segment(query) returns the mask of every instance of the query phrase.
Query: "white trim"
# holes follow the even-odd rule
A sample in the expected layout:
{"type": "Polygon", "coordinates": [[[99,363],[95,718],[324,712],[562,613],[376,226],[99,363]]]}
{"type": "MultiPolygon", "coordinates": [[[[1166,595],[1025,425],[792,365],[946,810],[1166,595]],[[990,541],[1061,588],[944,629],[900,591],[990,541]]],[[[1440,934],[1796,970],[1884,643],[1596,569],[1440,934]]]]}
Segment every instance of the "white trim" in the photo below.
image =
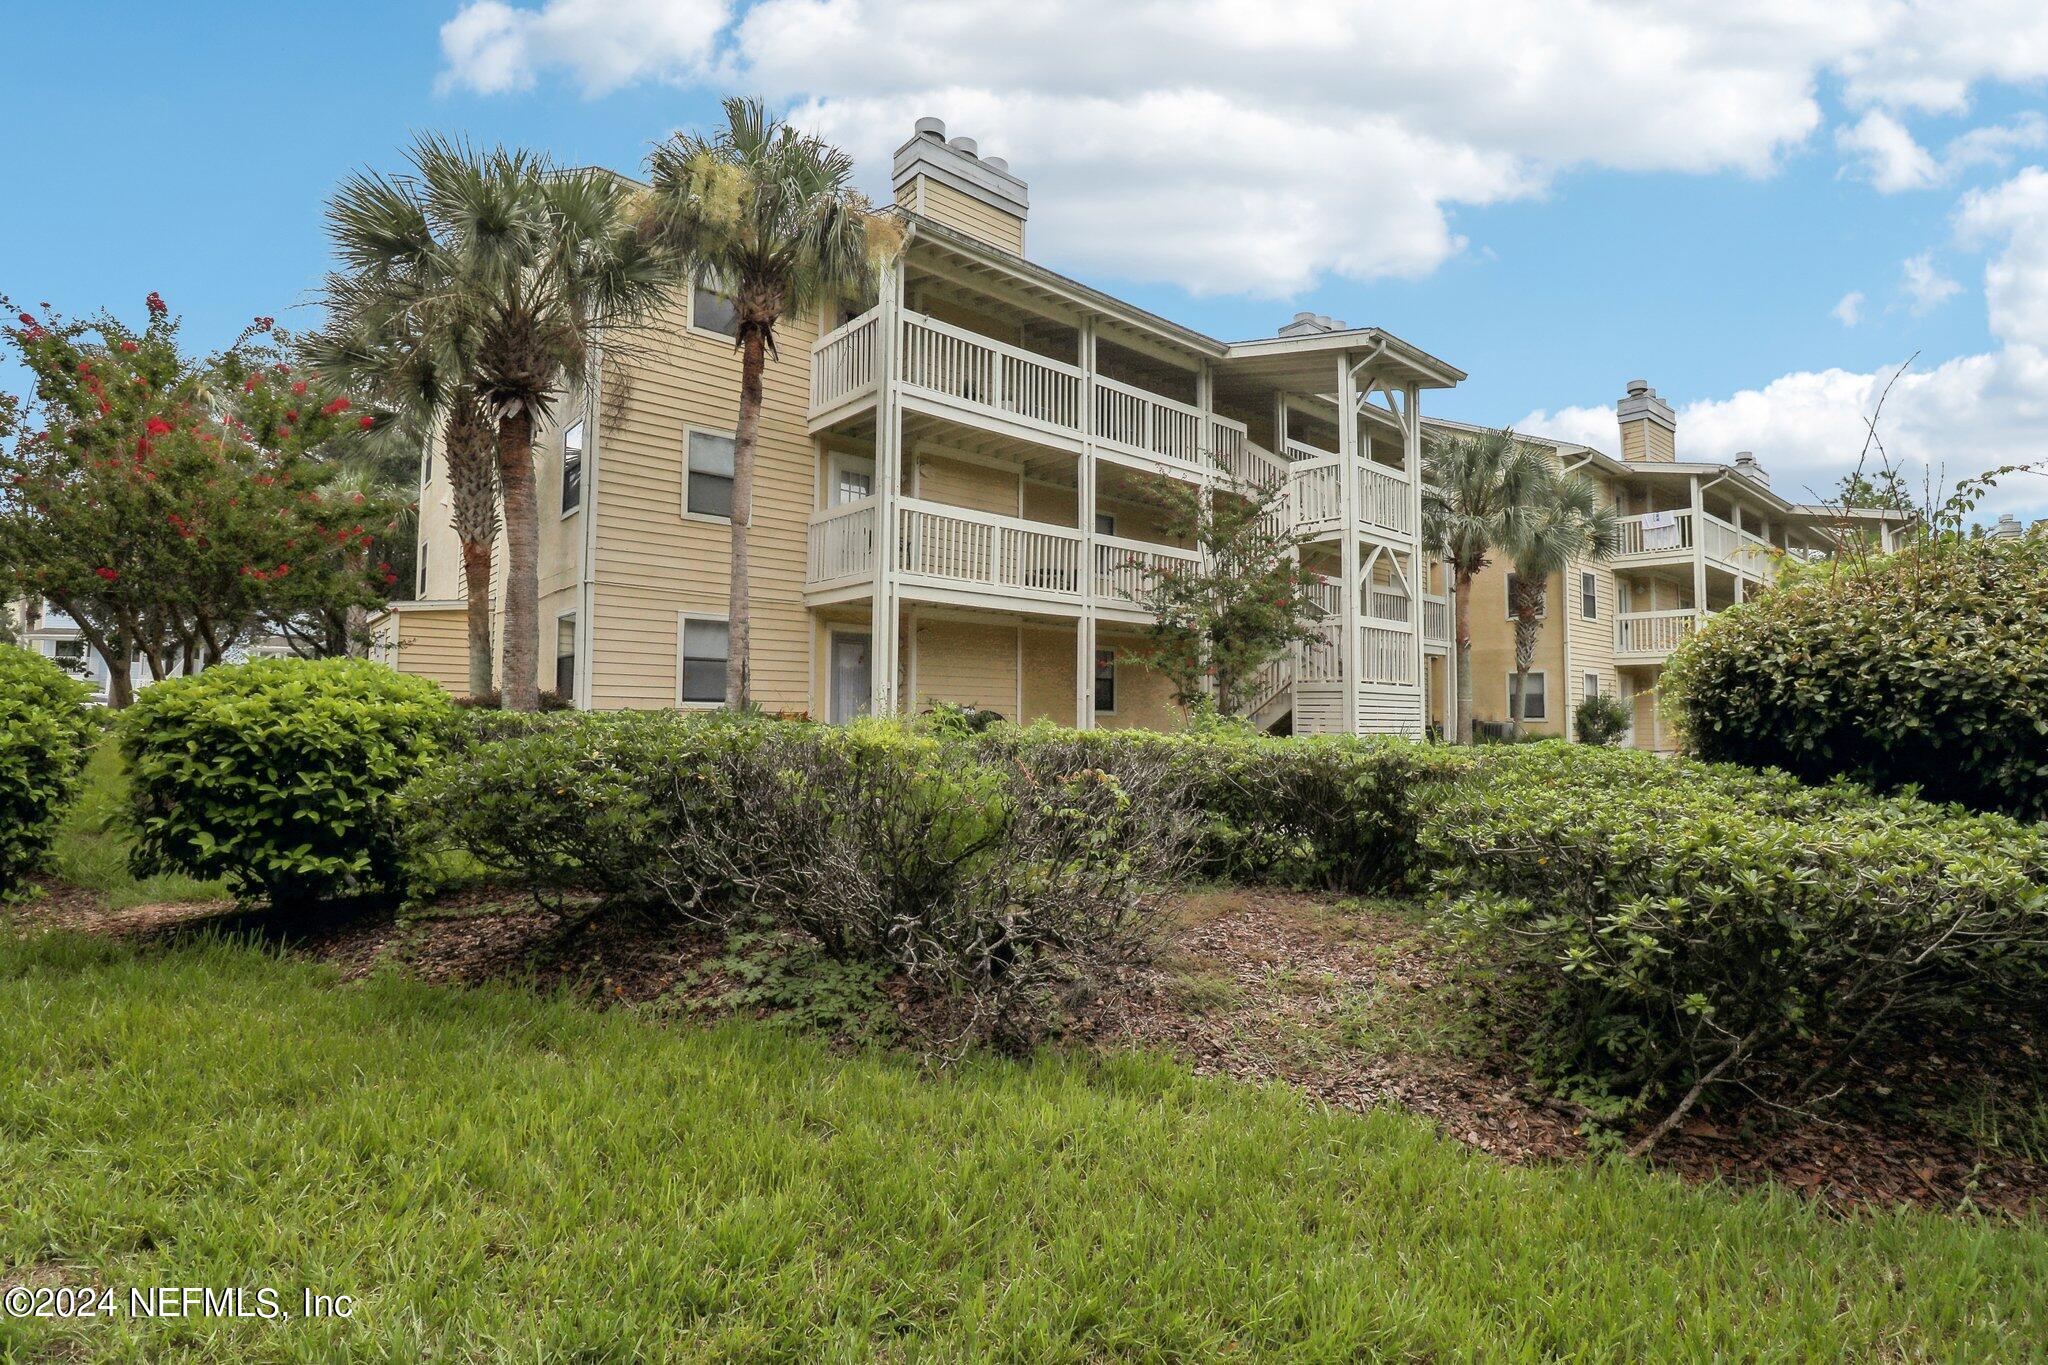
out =
{"type": "MultiPolygon", "coordinates": [[[[1531,668],[1527,676],[1531,678],[1542,679],[1541,690],[1544,702],[1544,713],[1540,715],[1530,715],[1525,712],[1523,722],[1541,722],[1548,723],[1550,719],[1548,704],[1550,693],[1547,676],[1547,669],[1531,668]]],[[[1504,692],[1506,703],[1506,714],[1510,724],[1513,720],[1513,710],[1515,670],[1511,666],[1505,672],[1504,692]]]]}
{"type": "Polygon", "coordinates": [[[683,458],[679,508],[682,519],[730,527],[732,521],[731,517],[693,511],[689,505],[691,469],[690,439],[693,433],[733,440],[735,447],[735,483],[737,466],[736,429],[724,430],[695,423],[685,423],[682,428],[683,458]]]}
{"type": "MultiPolygon", "coordinates": [[[[685,330],[698,336],[716,339],[733,349],[737,340],[736,335],[698,326],[696,320],[695,295],[699,285],[694,272],[690,280],[690,286],[684,293],[685,330]]],[[[709,292],[718,293],[718,289],[714,288],[709,292]]]]}
{"type": "Polygon", "coordinates": [[[675,704],[679,710],[708,710],[725,708],[730,699],[727,695],[716,701],[683,699],[685,668],[684,652],[687,624],[691,622],[714,622],[728,626],[728,664],[730,656],[730,613],[718,613],[683,609],[677,612],[677,631],[674,657],[676,664],[675,704]]]}
{"type": "Polygon", "coordinates": [[[563,427],[561,431],[562,448],[558,461],[556,487],[559,500],[567,461],[567,438],[569,431],[581,427],[586,428],[582,444],[579,448],[577,498],[576,504],[562,507],[558,520],[565,520],[569,517],[580,513],[584,508],[588,483],[588,430],[589,424],[584,416],[579,415],[575,421],[563,427]]]}

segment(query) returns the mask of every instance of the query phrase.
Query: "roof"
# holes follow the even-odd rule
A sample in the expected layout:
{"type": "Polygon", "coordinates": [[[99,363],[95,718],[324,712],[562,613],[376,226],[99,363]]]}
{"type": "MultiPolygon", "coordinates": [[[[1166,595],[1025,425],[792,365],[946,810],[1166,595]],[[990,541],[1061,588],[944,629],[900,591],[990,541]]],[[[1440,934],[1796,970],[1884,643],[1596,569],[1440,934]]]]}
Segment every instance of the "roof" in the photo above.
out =
{"type": "MultiPolygon", "coordinates": [[[[1745,491],[1787,516],[1823,521],[1852,520],[1909,525],[1919,520],[1914,512],[1877,508],[1842,508],[1813,503],[1794,503],[1751,478],[1734,464],[1696,461],[1625,461],[1583,444],[1517,431],[1516,437],[1550,446],[1577,465],[1586,463],[1613,477],[1742,478],[1745,491]]],[[[1476,434],[1499,429],[1425,415],[1423,425],[1476,434]]]]}
{"type": "MultiPolygon", "coordinates": [[[[1449,388],[1467,377],[1464,372],[1384,330],[1370,327],[1226,343],[1108,294],[950,226],[898,206],[891,210],[911,225],[911,239],[925,238],[1031,283],[1046,294],[1083,309],[1108,315],[1174,342],[1249,378],[1270,371],[1302,371],[1306,361],[1369,349],[1409,371],[1423,387],[1449,388]]],[[[1313,383],[1326,384],[1331,375],[1315,375],[1313,383]]]]}

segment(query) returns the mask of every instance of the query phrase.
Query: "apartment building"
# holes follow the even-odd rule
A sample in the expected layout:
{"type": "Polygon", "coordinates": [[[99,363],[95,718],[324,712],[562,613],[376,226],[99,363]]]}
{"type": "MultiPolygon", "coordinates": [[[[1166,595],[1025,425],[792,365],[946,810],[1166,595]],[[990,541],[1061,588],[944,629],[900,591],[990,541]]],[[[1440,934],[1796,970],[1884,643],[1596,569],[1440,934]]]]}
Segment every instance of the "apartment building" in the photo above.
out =
{"type": "MultiPolygon", "coordinates": [[[[1573,708],[1588,694],[1612,695],[1623,701],[1634,721],[1628,743],[1654,751],[1675,748],[1675,735],[1658,705],[1658,682],[1667,659],[1710,613],[1733,606],[1772,581],[1787,560],[1830,554],[1847,531],[1867,534],[1889,549],[1911,519],[1903,512],[1834,508],[1790,501],[1772,488],[1769,476],[1752,452],[1737,453],[1732,464],[1679,458],[1675,410],[1646,381],[1634,380],[1617,403],[1620,460],[1578,444],[1518,433],[1525,440],[1546,447],[1561,467],[1591,476],[1605,501],[1622,513],[1620,551],[1606,563],[1578,563],[1545,585],[1546,610],[1530,674],[1526,726],[1539,732],[1571,736],[1573,708]]],[[[1474,579],[1471,590],[1473,713],[1478,721],[1504,722],[1509,719],[1514,670],[1514,626],[1509,610],[1509,567],[1495,562],[1474,579]]],[[[1429,418],[1424,425],[1430,436],[1453,437],[1480,428],[1429,418]]]]}
{"type": "MultiPolygon", "coordinates": [[[[1301,315],[1270,338],[1217,341],[1042,267],[1026,256],[1029,187],[1003,162],[925,118],[894,156],[893,187],[908,241],[874,297],[836,316],[787,320],[766,373],[750,542],[754,696],[766,708],[835,720],[951,702],[1080,726],[1173,726],[1180,718],[1165,680],[1135,657],[1150,617],[1139,601],[1149,573],[1195,557],[1166,530],[1172,490],[1195,488],[1223,497],[1284,480],[1307,563],[1323,577],[1320,637],[1260,675],[1251,711],[1260,724],[1297,731],[1418,734],[1448,706],[1449,606],[1442,573],[1420,550],[1422,393],[1456,385],[1464,373],[1387,332],[1301,315]]],[[[607,347],[592,392],[566,395],[540,433],[542,646],[557,689],[584,707],[703,707],[725,702],[729,508],[739,377],[730,310],[713,287],[700,287],[669,317],[607,347]]],[[[422,468],[419,600],[397,603],[377,625],[381,657],[460,691],[466,683],[462,588],[445,471],[430,453],[422,468]]]]}

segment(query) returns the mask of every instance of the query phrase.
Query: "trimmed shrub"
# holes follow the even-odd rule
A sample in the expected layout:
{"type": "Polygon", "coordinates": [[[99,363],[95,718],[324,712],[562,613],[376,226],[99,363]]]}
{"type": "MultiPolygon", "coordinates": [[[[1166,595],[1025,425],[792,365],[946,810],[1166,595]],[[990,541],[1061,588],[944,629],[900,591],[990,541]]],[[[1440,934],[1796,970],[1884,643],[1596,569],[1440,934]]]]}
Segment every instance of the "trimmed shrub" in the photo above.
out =
{"type": "Polygon", "coordinates": [[[95,724],[84,702],[91,690],[36,652],[0,644],[0,904],[19,896],[26,878],[42,864],[64,810],[75,797],[95,724]]]}
{"type": "Polygon", "coordinates": [[[1491,1005],[1540,1072],[1640,1104],[1691,1103],[1711,1084],[1785,1100],[1811,1095],[1857,1061],[1941,1027],[1967,1038],[1993,1020],[2036,1008],[2048,983],[2048,830],[1907,798],[1878,798],[1845,783],[1810,788],[1783,774],[1552,743],[1500,752],[1477,779],[1449,794],[1424,821],[1423,841],[1438,870],[1439,910],[1493,975],[1491,1005]]]}
{"type": "Polygon", "coordinates": [[[467,742],[411,786],[401,802],[415,847],[459,850],[521,881],[546,905],[577,891],[674,913],[727,929],[796,929],[838,961],[876,964],[904,980],[923,1007],[927,1037],[1021,1042],[1036,1036],[1054,1015],[1058,988],[1136,951],[1156,896],[1179,877],[1194,820],[1173,798],[1162,764],[1130,760],[1114,775],[1095,769],[1043,773],[905,726],[869,721],[841,729],[758,717],[622,713],[489,721],[490,731],[467,742]]]}
{"type": "Polygon", "coordinates": [[[1131,730],[1079,732],[1046,725],[999,728],[983,739],[985,751],[1009,756],[1035,771],[1063,773],[1092,768],[1123,774],[1135,762],[1161,766],[1171,800],[1191,806],[1203,819],[1196,866],[1210,878],[1365,894],[1391,894],[1412,888],[1418,872],[1416,833],[1419,817],[1435,792],[1472,769],[1476,760],[1466,751],[1396,739],[1331,736],[1276,738],[1220,722],[1181,735],[1131,730]]]}
{"type": "Polygon", "coordinates": [[[1834,562],[1798,573],[1752,603],[1716,614],[1673,656],[1659,689],[1672,702],[1690,750],[1704,759],[1780,767],[1810,781],[1843,775],[1886,791],[1913,787],[1929,798],[2034,819],[2048,818],[2048,538],[2033,536],[2010,541],[1932,541],[1891,556],[1834,562]]]}
{"type": "Polygon", "coordinates": [[[752,748],[777,722],[718,711],[684,718],[668,712],[567,713],[539,716],[481,710],[465,715],[457,743],[404,790],[399,806],[407,847],[417,861],[452,850],[466,853],[492,871],[508,874],[545,906],[559,910],[571,893],[593,893],[610,901],[660,906],[685,914],[703,913],[729,889],[701,859],[690,856],[701,830],[729,828],[738,811],[720,783],[728,750],[752,748]]]}
{"type": "Polygon", "coordinates": [[[134,863],[139,874],[174,870],[205,879],[225,878],[240,896],[263,894],[274,904],[399,890],[402,879],[393,798],[445,744],[456,710],[439,686],[363,660],[270,660],[212,668],[199,675],[163,680],[144,690],[118,720],[118,735],[132,774],[134,863]]]}
{"type": "Polygon", "coordinates": [[[1574,711],[1574,730],[1579,742],[1596,746],[1611,745],[1628,731],[1631,721],[1628,709],[1616,696],[1595,694],[1583,698],[1574,711]]]}

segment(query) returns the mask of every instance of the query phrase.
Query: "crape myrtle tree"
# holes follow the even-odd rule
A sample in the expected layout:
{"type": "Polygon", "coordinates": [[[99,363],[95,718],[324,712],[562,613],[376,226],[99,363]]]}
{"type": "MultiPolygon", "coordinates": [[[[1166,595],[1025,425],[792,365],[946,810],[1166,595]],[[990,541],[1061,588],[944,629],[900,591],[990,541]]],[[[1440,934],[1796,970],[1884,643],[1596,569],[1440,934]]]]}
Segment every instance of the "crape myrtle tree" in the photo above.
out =
{"type": "Polygon", "coordinates": [[[894,219],[876,215],[852,184],[853,162],[847,154],[770,117],[761,101],[729,97],[724,103],[726,125],[710,135],[678,132],[653,151],[648,167],[652,184],[646,229],[686,289],[701,279],[730,298],[741,367],[730,515],[728,706],[744,710],[750,703],[749,539],[751,495],[766,357],[776,351],[775,330],[781,321],[871,293],[879,265],[897,254],[903,236],[894,219]]]}
{"type": "MultiPolygon", "coordinates": [[[[0,587],[8,596],[44,599],[77,622],[84,638],[110,665],[110,702],[121,706],[130,699],[129,668],[140,659],[153,679],[208,666],[259,628],[322,613],[340,614],[377,603],[395,577],[377,542],[401,510],[388,497],[332,487],[343,467],[335,453],[378,420],[340,393],[295,375],[272,340],[272,320],[261,317],[225,350],[197,361],[180,350],[177,321],[154,292],[139,331],[109,313],[84,322],[5,306],[11,321],[0,330],[35,382],[34,400],[0,459],[0,587]]],[[[361,645],[331,632],[315,646],[327,653],[361,645]]]]}
{"type": "Polygon", "coordinates": [[[1139,600],[1155,615],[1142,653],[1145,662],[1172,682],[1176,702],[1190,707],[1209,697],[1223,715],[1236,716],[1250,704],[1249,684],[1256,673],[1300,641],[1315,638],[1314,622],[1322,615],[1314,594],[1320,580],[1298,562],[1302,539],[1285,515],[1284,481],[1232,492],[1174,487],[1164,530],[1200,551],[1197,562],[1154,567],[1133,556],[1124,566],[1145,571],[1139,600]]]}

